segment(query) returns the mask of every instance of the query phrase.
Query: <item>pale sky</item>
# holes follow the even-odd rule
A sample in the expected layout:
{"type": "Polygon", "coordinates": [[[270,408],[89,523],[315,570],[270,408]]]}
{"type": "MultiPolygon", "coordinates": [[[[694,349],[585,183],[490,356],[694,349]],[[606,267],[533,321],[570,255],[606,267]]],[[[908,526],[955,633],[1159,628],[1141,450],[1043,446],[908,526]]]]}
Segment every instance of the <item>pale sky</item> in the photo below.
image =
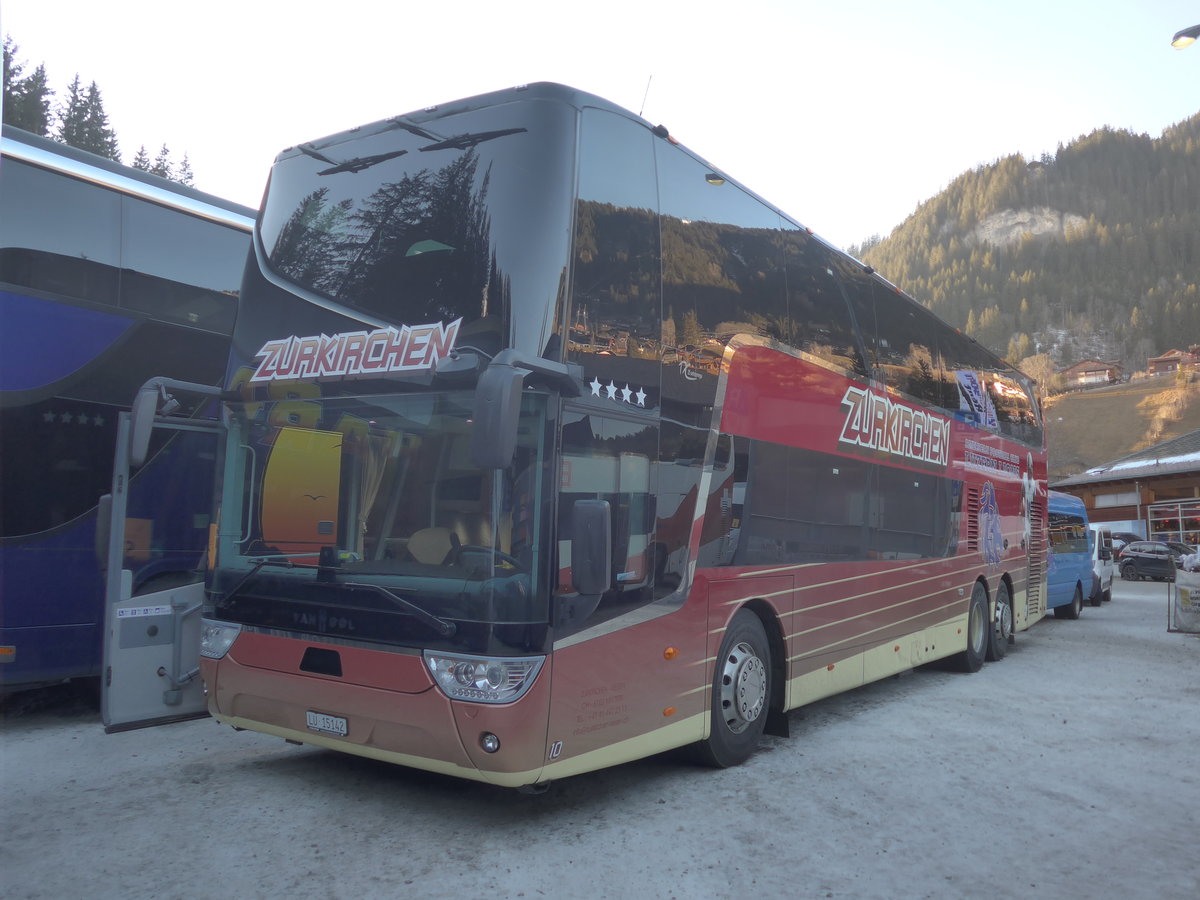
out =
{"type": "Polygon", "coordinates": [[[1105,124],[1157,137],[1165,127],[1200,112],[1200,44],[1179,52],[1169,46],[1175,31],[1200,23],[1200,3],[1175,0],[790,0],[598,0],[400,0],[209,0],[202,4],[141,0],[0,0],[0,31],[13,37],[28,70],[43,62],[59,101],[76,73],[99,86],[126,163],[143,143],[152,158],[165,141],[177,161],[187,151],[199,189],[257,208],[273,157],[286,146],[457,98],[533,81],[556,81],[596,93],[665,126],[683,143],[838,246],[856,244],[874,233],[886,234],[962,172],[1018,151],[1033,159],[1105,124]]]}

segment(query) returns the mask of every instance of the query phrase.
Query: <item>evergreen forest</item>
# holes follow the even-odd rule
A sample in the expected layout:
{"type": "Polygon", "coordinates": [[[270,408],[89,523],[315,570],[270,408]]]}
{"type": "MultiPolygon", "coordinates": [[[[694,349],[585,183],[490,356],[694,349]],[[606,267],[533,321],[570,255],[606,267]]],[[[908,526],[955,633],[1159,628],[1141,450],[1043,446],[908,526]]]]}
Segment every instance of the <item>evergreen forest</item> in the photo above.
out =
{"type": "Polygon", "coordinates": [[[848,250],[942,317],[1033,376],[1089,359],[1121,363],[1126,373],[1145,370],[1147,358],[1200,342],[1200,113],[1169,128],[1158,138],[1105,126],[1034,162],[1014,154],[960,175],[940,194],[926,201],[886,238],[874,237],[848,250]]]}
{"type": "MultiPolygon", "coordinates": [[[[77,73],[59,102],[55,102],[56,92],[51,88],[44,63],[32,68],[18,56],[20,49],[11,36],[5,36],[3,43],[3,123],[90,152],[119,163],[123,162],[116,132],[109,122],[100,88],[94,81],[85,86],[77,73]]],[[[186,153],[178,163],[173,161],[165,142],[153,160],[142,145],[128,164],[134,168],[194,187],[194,174],[186,153]]]]}

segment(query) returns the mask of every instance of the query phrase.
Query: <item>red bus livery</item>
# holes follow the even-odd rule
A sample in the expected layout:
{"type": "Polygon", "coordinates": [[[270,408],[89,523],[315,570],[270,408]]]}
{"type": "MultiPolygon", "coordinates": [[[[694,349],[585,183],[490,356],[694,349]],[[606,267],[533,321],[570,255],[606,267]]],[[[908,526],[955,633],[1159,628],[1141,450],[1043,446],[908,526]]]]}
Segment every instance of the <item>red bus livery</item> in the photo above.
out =
{"type": "Polygon", "coordinates": [[[288,149],[277,157],[255,233],[256,264],[247,267],[221,419],[226,431],[208,563],[199,671],[211,715],[232,726],[437,772],[521,788],[690,745],[703,760],[722,767],[748,759],[765,731],[786,734],[789,709],[940,658],[974,672],[1044,614],[1046,469],[1041,411],[1030,381],[899,291],[639,117],[589,94],[542,83],[442,105],[288,149]]]}

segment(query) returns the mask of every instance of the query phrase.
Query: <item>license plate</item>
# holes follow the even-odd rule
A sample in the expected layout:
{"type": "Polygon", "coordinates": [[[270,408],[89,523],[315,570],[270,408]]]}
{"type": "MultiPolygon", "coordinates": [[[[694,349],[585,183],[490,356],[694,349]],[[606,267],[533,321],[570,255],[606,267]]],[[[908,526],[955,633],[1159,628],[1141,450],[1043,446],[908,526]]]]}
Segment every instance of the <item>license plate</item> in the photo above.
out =
{"type": "Polygon", "coordinates": [[[306,711],[306,722],[308,729],[318,732],[341,736],[347,736],[347,719],[340,717],[310,711],[306,711]]]}

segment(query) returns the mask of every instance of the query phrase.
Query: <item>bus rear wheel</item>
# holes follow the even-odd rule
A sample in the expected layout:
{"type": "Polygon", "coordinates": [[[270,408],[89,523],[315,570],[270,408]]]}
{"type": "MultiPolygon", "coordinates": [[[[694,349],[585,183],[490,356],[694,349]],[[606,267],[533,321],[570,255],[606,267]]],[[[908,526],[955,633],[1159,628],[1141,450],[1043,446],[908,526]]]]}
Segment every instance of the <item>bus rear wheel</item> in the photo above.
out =
{"type": "Polygon", "coordinates": [[[743,609],[735,615],[726,632],[715,666],[712,688],[710,737],[697,746],[697,757],[705,764],[723,768],[739,764],[747,759],[757,748],[765,727],[771,695],[771,660],[770,647],[763,624],[753,612],[743,609]]]}
{"type": "Polygon", "coordinates": [[[988,644],[986,652],[986,661],[999,661],[1005,657],[1009,643],[1013,641],[1014,629],[1014,621],[1012,600],[1007,584],[1002,581],[997,589],[995,605],[995,614],[988,635],[988,644]]]}
{"type": "Polygon", "coordinates": [[[988,649],[990,631],[988,617],[988,604],[985,590],[978,581],[973,588],[968,612],[967,629],[967,647],[954,658],[955,665],[961,671],[969,673],[977,672],[982,666],[988,649]]]}

